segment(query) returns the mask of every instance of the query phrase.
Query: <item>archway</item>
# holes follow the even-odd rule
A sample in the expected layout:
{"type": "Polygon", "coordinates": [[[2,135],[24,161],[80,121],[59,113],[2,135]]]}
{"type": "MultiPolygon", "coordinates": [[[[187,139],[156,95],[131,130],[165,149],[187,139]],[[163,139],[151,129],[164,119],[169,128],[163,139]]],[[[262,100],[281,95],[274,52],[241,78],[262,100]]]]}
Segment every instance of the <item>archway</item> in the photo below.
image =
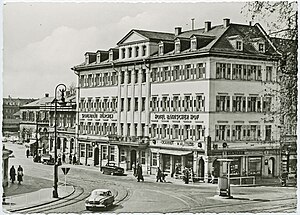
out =
{"type": "Polygon", "coordinates": [[[99,164],[99,148],[97,147],[95,147],[94,152],[94,166],[95,166],[99,164]]]}
{"type": "Polygon", "coordinates": [[[203,164],[205,164],[203,159],[201,156],[201,159],[199,161],[199,166],[198,173],[199,177],[203,180],[204,179],[205,165],[203,164]]]}
{"type": "Polygon", "coordinates": [[[275,165],[275,158],[271,157],[268,161],[268,175],[274,177],[275,165]]]}
{"type": "Polygon", "coordinates": [[[131,155],[130,158],[130,169],[132,169],[133,163],[136,167],[136,150],[132,150],[130,154],[131,155]]]}
{"type": "Polygon", "coordinates": [[[213,165],[213,169],[214,173],[213,171],[215,177],[219,177],[220,175],[220,162],[218,161],[216,160],[218,159],[214,160],[213,165]]]}

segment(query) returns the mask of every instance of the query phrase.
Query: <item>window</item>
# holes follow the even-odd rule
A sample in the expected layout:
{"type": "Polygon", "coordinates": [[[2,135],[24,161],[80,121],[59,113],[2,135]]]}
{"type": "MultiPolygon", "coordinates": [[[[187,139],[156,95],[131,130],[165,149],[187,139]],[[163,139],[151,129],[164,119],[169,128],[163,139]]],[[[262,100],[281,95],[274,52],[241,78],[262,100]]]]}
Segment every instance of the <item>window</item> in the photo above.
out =
{"type": "Polygon", "coordinates": [[[128,58],[131,58],[132,56],[132,47],[129,47],[128,50],[128,58]]]}
{"type": "Polygon", "coordinates": [[[226,134],[225,131],[226,126],[224,125],[216,125],[216,138],[217,142],[219,140],[226,140],[225,137],[226,139],[225,134],[226,134]]]}
{"type": "Polygon", "coordinates": [[[137,45],[135,48],[135,57],[139,57],[139,47],[137,45]]]}
{"type": "Polygon", "coordinates": [[[128,77],[128,84],[132,83],[131,82],[131,71],[128,71],[128,75],[127,73],[128,77]]]}
{"type": "Polygon", "coordinates": [[[272,81],[272,67],[271,66],[267,66],[266,69],[266,81],[272,81]]]}
{"type": "Polygon", "coordinates": [[[216,111],[230,111],[230,96],[223,96],[217,95],[216,98],[216,111]]]}
{"type": "Polygon", "coordinates": [[[138,111],[138,98],[135,98],[135,111],[138,111]]]}
{"type": "Polygon", "coordinates": [[[85,157],[85,144],[80,144],[80,157],[85,157]]]}
{"type": "Polygon", "coordinates": [[[192,40],[191,44],[192,50],[196,50],[197,48],[197,44],[196,40],[192,40]]]}
{"type": "Polygon", "coordinates": [[[146,99],[144,96],[142,99],[142,111],[145,111],[145,107],[146,99]]]}
{"type": "Polygon", "coordinates": [[[125,72],[123,71],[121,71],[121,77],[120,84],[124,84],[124,80],[125,72]]]}
{"type": "Polygon", "coordinates": [[[176,42],[175,45],[175,53],[180,53],[180,42],[176,42]]]}
{"type": "Polygon", "coordinates": [[[121,58],[123,58],[124,59],[126,55],[125,56],[126,52],[125,48],[122,48],[121,51],[121,58]]]}
{"type": "Polygon", "coordinates": [[[144,44],[144,46],[142,46],[142,56],[145,56],[146,54],[147,48],[144,44]]]}
{"type": "Polygon", "coordinates": [[[271,110],[271,97],[264,97],[263,100],[263,112],[270,112],[271,110]]]}
{"type": "Polygon", "coordinates": [[[135,71],[135,75],[134,73],[135,81],[133,82],[138,83],[138,74],[139,76],[138,72],[140,71],[136,70],[135,71]]]}
{"type": "Polygon", "coordinates": [[[146,81],[146,70],[142,70],[142,83],[145,83],[146,81]]]}
{"type": "Polygon", "coordinates": [[[127,111],[130,111],[131,103],[131,98],[128,98],[127,109],[127,111]]]}
{"type": "Polygon", "coordinates": [[[93,155],[93,147],[89,144],[87,144],[88,158],[91,158],[93,155]]]}
{"type": "Polygon", "coordinates": [[[113,146],[108,147],[110,148],[110,161],[115,161],[115,147],[113,146]]]}
{"type": "Polygon", "coordinates": [[[153,68],[151,73],[152,75],[151,74],[152,82],[158,81],[157,80],[157,68],[153,68]]]}
{"type": "Polygon", "coordinates": [[[265,52],[265,45],[263,43],[259,43],[258,46],[259,53],[260,52],[265,52]]]}
{"type": "Polygon", "coordinates": [[[121,111],[124,111],[124,98],[121,98],[121,111]]]}
{"type": "Polygon", "coordinates": [[[242,41],[238,41],[240,40],[236,41],[236,49],[238,50],[242,50],[242,41]]]}
{"type": "Polygon", "coordinates": [[[257,97],[248,97],[248,107],[247,112],[256,112],[256,108],[257,102],[256,104],[257,97]]]}
{"type": "Polygon", "coordinates": [[[152,153],[152,166],[157,166],[158,164],[157,160],[158,154],[156,153],[152,153]]]}
{"type": "Polygon", "coordinates": [[[101,149],[102,153],[102,159],[105,159],[103,160],[107,159],[107,146],[102,146],[102,151],[101,149]]]}
{"type": "Polygon", "coordinates": [[[206,74],[205,69],[205,63],[198,63],[197,66],[196,73],[196,77],[197,79],[201,78],[205,78],[206,74]]]}
{"type": "Polygon", "coordinates": [[[216,79],[230,79],[231,77],[231,64],[220,63],[216,63],[216,79]]]}
{"type": "Polygon", "coordinates": [[[164,50],[163,47],[164,49],[163,45],[160,45],[159,48],[159,55],[163,55],[164,54],[164,50]]]}
{"type": "Polygon", "coordinates": [[[120,154],[120,156],[121,160],[120,158],[121,162],[126,161],[126,154],[125,149],[121,149],[120,154]]]}

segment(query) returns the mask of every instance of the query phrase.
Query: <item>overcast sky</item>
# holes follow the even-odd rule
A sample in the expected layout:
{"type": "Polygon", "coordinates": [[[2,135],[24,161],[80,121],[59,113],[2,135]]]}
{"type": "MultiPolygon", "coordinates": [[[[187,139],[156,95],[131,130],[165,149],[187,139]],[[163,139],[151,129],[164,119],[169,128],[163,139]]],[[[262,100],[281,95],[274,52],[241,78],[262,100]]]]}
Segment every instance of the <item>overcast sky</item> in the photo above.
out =
{"type": "Polygon", "coordinates": [[[249,24],[245,14],[240,14],[245,2],[225,3],[104,3],[32,3],[8,2],[3,5],[3,65],[4,69],[3,76],[3,96],[41,98],[46,92],[53,96],[55,86],[59,83],[69,84],[76,81],[76,76],[70,68],[84,62],[84,52],[115,47],[117,42],[133,28],[139,29],[170,32],[174,32],[174,27],[182,26],[184,30],[191,29],[191,18],[195,18],[195,28],[202,28],[205,21],[212,21],[212,25],[222,24],[224,18],[230,18],[233,23],[249,24]]]}

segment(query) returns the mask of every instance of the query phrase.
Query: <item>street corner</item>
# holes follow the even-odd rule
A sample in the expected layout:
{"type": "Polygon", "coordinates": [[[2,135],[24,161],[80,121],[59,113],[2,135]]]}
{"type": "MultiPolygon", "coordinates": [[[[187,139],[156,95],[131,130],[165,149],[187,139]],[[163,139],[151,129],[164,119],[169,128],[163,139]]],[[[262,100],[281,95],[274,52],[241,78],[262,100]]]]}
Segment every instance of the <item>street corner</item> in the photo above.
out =
{"type": "Polygon", "coordinates": [[[59,197],[60,199],[65,198],[71,195],[75,192],[75,190],[74,186],[70,185],[59,185],[58,188],[59,197]]]}

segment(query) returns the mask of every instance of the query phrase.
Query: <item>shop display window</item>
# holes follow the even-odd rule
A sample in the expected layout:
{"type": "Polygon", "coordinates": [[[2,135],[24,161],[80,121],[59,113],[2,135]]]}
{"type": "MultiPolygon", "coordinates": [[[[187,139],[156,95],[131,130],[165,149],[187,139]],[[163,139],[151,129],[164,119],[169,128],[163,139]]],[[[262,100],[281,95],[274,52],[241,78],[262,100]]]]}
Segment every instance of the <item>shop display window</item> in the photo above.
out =
{"type": "Polygon", "coordinates": [[[248,166],[248,175],[261,175],[261,170],[262,162],[261,164],[262,160],[261,157],[249,157],[248,164],[249,168],[248,166]]]}

